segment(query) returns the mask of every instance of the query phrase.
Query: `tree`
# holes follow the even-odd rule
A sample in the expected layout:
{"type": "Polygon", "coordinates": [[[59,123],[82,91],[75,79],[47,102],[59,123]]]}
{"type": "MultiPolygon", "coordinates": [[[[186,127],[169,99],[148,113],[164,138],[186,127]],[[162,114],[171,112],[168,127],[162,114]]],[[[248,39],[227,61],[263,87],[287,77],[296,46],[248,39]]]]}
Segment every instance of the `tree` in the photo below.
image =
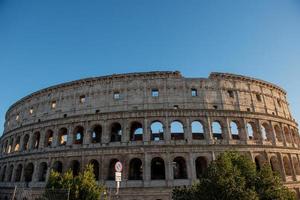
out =
{"type": "Polygon", "coordinates": [[[245,200],[243,199],[251,200],[294,200],[295,198],[292,192],[285,187],[283,185],[279,177],[273,173],[269,165],[264,165],[260,171],[256,171],[256,166],[249,158],[236,152],[225,152],[218,156],[216,160],[211,163],[204,173],[199,182],[190,187],[178,187],[173,189],[173,200],[245,200]]]}
{"type": "MultiPolygon", "coordinates": [[[[74,178],[71,170],[69,170],[63,174],[57,172],[52,170],[49,177],[46,187],[46,190],[44,194],[44,199],[51,199],[50,196],[53,196],[53,193],[56,193],[55,200],[66,199],[66,193],[59,196],[57,193],[62,190],[68,191],[69,200],[98,200],[100,197],[100,195],[105,193],[105,187],[102,185],[98,185],[95,179],[95,176],[93,172],[93,165],[89,163],[86,167],[84,171],[74,178]]],[[[105,195],[103,199],[106,199],[105,195]]]]}

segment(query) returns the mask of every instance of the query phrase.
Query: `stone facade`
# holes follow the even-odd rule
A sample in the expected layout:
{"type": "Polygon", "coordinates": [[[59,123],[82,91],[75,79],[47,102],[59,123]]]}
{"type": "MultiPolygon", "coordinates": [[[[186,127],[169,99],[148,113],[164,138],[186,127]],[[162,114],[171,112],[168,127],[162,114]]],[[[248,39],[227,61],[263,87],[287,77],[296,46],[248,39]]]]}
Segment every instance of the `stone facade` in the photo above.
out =
{"type": "Polygon", "coordinates": [[[139,200],[144,199],[155,200],[159,199],[164,200],[170,199],[170,187],[175,186],[192,184],[212,160],[222,152],[233,149],[248,155],[256,164],[258,168],[265,162],[270,162],[273,170],[278,171],[287,186],[299,194],[300,182],[300,165],[299,136],[297,124],[290,114],[285,91],[274,84],[244,76],[222,73],[211,73],[208,78],[185,78],[178,71],[173,72],[153,72],[124,74],[84,79],[58,85],[41,90],[27,96],[12,105],[7,112],[4,132],[0,140],[0,200],[10,196],[15,185],[22,187],[28,186],[37,194],[44,188],[51,168],[62,172],[71,168],[76,175],[88,163],[93,162],[98,181],[114,189],[114,163],[119,160],[124,166],[120,194],[121,199],[139,200]]]}

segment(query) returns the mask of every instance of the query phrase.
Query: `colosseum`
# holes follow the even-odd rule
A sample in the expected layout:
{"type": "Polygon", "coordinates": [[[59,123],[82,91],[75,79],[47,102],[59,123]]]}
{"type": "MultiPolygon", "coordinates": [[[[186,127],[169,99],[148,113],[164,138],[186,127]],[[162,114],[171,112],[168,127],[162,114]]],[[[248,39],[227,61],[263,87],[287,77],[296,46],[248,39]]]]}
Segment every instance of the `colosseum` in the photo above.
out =
{"type": "Polygon", "coordinates": [[[1,154],[0,159],[0,199],[10,199],[15,186],[32,188],[33,196],[38,196],[45,186],[51,169],[61,172],[72,169],[74,175],[78,174],[86,164],[93,163],[95,176],[98,182],[104,184],[109,188],[115,188],[114,173],[114,165],[118,160],[124,164],[119,198],[127,200],[166,200],[171,199],[170,191],[173,186],[189,185],[196,181],[207,166],[220,153],[229,150],[235,150],[247,155],[254,161],[258,169],[264,162],[269,162],[273,170],[279,172],[285,185],[299,195],[300,181],[300,158],[298,125],[291,115],[285,90],[271,83],[246,76],[224,73],[211,73],[208,78],[186,78],[177,71],[156,71],[152,72],[121,74],[83,79],[53,86],[33,93],[19,100],[8,109],[5,118],[4,132],[0,139],[1,154]]]}

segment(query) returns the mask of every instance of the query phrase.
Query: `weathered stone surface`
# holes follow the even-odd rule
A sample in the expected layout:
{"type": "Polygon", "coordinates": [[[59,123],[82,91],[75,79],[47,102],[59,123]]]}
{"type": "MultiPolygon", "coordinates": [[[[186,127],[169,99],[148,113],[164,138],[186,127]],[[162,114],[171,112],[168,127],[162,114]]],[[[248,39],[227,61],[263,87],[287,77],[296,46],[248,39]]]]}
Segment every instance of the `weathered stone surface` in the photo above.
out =
{"type": "Polygon", "coordinates": [[[100,182],[114,188],[115,184],[111,177],[114,160],[120,160],[124,166],[120,195],[122,199],[170,199],[170,190],[171,186],[190,184],[195,181],[201,170],[221,152],[234,149],[248,155],[258,166],[265,162],[271,162],[273,169],[279,171],[286,185],[298,193],[300,188],[299,141],[298,125],[290,114],[285,91],[274,84],[244,76],[222,73],[213,73],[207,78],[185,78],[178,72],[147,72],[115,75],[84,79],[54,86],[36,92],[20,100],[10,107],[6,114],[5,130],[0,140],[1,155],[0,160],[0,198],[10,197],[14,185],[24,186],[28,184],[37,194],[43,189],[51,168],[57,168],[59,160],[63,172],[71,167],[81,170],[89,162],[98,163],[97,173],[100,182]],[[162,125],[163,133],[155,133],[152,124],[159,121],[162,125]],[[195,121],[202,123],[203,133],[197,129],[195,121]],[[61,139],[65,133],[67,140],[64,145],[61,139]],[[221,126],[220,134],[216,129],[216,122],[221,126]],[[159,177],[162,173],[161,168],[164,172],[164,177],[159,177]]]}

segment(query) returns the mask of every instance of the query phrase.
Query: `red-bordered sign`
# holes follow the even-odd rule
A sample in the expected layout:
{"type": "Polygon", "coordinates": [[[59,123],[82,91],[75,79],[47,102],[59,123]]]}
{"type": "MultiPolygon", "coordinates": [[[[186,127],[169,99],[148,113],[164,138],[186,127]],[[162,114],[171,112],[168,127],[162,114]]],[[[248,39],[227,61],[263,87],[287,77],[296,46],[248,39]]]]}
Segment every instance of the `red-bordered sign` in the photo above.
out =
{"type": "Polygon", "coordinates": [[[115,168],[116,173],[117,172],[121,172],[123,168],[122,164],[119,160],[117,163],[116,161],[115,168]]]}

